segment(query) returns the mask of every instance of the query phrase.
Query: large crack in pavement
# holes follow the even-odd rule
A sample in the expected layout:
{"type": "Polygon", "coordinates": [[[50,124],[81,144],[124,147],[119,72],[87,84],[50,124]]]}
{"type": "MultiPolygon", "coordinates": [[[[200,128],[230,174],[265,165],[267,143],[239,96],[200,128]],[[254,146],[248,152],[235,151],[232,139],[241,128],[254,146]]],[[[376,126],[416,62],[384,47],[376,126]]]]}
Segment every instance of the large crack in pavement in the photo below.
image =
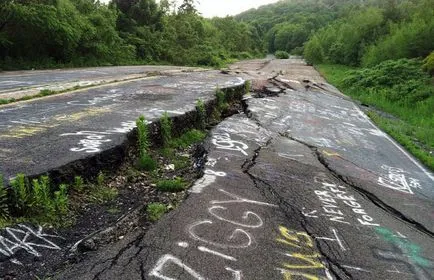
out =
{"type": "Polygon", "coordinates": [[[339,180],[343,182],[354,190],[361,195],[366,198],[378,207],[386,212],[390,214],[397,219],[405,222],[411,226],[416,230],[423,233],[432,238],[434,238],[434,233],[428,229],[422,224],[407,216],[390,205],[386,203],[374,194],[359,186],[346,176],[331,168],[323,155],[319,152],[319,148],[315,146],[309,144],[296,138],[292,137],[287,134],[284,135],[289,139],[295,141],[309,148],[316,156],[318,160],[330,173],[334,177],[339,180]]]}

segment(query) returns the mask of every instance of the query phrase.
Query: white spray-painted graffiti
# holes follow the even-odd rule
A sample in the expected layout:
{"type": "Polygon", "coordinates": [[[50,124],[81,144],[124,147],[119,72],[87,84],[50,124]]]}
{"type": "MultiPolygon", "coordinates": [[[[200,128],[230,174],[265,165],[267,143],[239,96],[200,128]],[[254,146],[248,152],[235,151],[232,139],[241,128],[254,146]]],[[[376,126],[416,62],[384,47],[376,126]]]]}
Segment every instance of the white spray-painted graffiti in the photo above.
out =
{"type": "Polygon", "coordinates": [[[216,181],[217,177],[225,177],[227,173],[223,172],[216,172],[212,170],[208,169],[206,169],[204,173],[206,174],[201,178],[202,179],[197,180],[195,184],[193,186],[189,191],[191,193],[196,193],[196,194],[200,193],[208,186],[212,184],[216,181]]]}
{"type": "Polygon", "coordinates": [[[359,224],[366,226],[379,226],[379,224],[375,223],[373,218],[368,215],[366,211],[353,195],[347,195],[348,191],[345,186],[338,185],[330,181],[325,177],[320,175],[314,178],[315,182],[321,184],[321,190],[315,190],[314,192],[322,204],[321,211],[315,210],[302,212],[305,217],[316,218],[320,216],[327,217],[330,221],[350,225],[352,224],[347,218],[340,206],[340,202],[344,204],[346,208],[350,208],[352,213],[356,215],[356,219],[359,224]]]}
{"type": "MultiPolygon", "coordinates": [[[[5,228],[5,232],[4,236],[0,235],[0,254],[1,254],[9,258],[13,257],[17,251],[21,250],[25,250],[27,253],[36,257],[41,257],[41,254],[38,250],[38,248],[53,250],[61,250],[61,248],[49,239],[56,238],[61,238],[61,237],[54,235],[47,234],[43,233],[42,227],[38,227],[38,229],[33,229],[28,226],[19,224],[17,228],[5,228]]],[[[20,261],[14,260],[15,264],[20,261]]]]}
{"type": "Polygon", "coordinates": [[[68,105],[85,106],[91,106],[96,105],[103,102],[108,101],[118,101],[115,99],[124,95],[122,94],[112,94],[108,95],[98,96],[88,100],[82,101],[78,100],[67,102],[68,105]]]}
{"type": "Polygon", "coordinates": [[[238,141],[232,140],[230,134],[226,133],[221,133],[223,134],[217,134],[213,135],[212,143],[219,149],[237,151],[241,152],[243,155],[248,156],[248,153],[245,151],[250,147],[244,143],[240,141],[238,141]]]}
{"type": "Polygon", "coordinates": [[[410,194],[414,194],[413,189],[421,189],[422,187],[419,180],[414,178],[409,178],[408,182],[406,176],[409,173],[400,168],[383,165],[380,167],[388,173],[383,175],[378,178],[378,184],[383,187],[384,187],[405,193],[410,194]]]}
{"type": "Polygon", "coordinates": [[[74,152],[78,152],[95,153],[100,151],[103,144],[112,141],[111,139],[107,139],[107,135],[117,134],[121,134],[126,133],[135,128],[136,125],[134,121],[130,121],[128,122],[122,122],[121,127],[117,128],[110,129],[103,132],[93,131],[81,131],[73,133],[69,133],[61,134],[62,137],[67,136],[76,136],[85,137],[78,142],[79,147],[74,147],[69,150],[74,152]]]}
{"type": "MultiPolygon", "coordinates": [[[[198,246],[197,249],[204,254],[208,254],[228,261],[237,262],[237,257],[226,254],[221,250],[234,249],[245,249],[253,246],[256,242],[254,236],[246,230],[250,229],[261,228],[264,224],[263,219],[256,213],[252,211],[244,211],[241,216],[240,220],[235,220],[225,216],[225,213],[234,215],[227,207],[240,204],[270,207],[278,207],[269,203],[248,199],[219,188],[219,192],[225,195],[229,199],[219,200],[213,200],[209,202],[210,206],[208,212],[215,220],[208,219],[195,221],[186,227],[189,234],[190,238],[205,245],[198,246]],[[232,233],[224,239],[227,242],[218,242],[207,238],[203,233],[210,232],[214,232],[215,227],[220,227],[215,221],[220,221],[232,228],[232,233]],[[205,246],[211,246],[219,249],[212,249],[205,246]]],[[[164,269],[171,263],[177,265],[183,272],[188,274],[195,279],[206,279],[197,271],[186,264],[180,259],[169,254],[166,254],[161,257],[149,273],[149,276],[153,276],[165,280],[174,280],[178,279],[167,275],[171,273],[164,269]]],[[[242,271],[226,266],[223,268],[231,274],[232,279],[242,279],[242,271]]],[[[186,242],[178,242],[178,246],[185,249],[190,245],[186,242]]]]}

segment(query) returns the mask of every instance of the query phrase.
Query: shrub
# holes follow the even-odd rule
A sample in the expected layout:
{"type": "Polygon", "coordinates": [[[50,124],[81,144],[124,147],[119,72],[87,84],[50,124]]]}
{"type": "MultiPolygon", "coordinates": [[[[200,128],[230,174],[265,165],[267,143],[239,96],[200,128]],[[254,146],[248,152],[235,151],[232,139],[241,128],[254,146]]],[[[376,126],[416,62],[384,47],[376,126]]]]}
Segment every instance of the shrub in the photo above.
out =
{"type": "Polygon", "coordinates": [[[434,75],[434,50],[429,56],[424,59],[424,61],[423,70],[427,72],[431,75],[434,75]]]}
{"type": "Polygon", "coordinates": [[[289,53],[285,51],[276,51],[275,54],[276,58],[281,59],[288,59],[289,57],[289,53]]]}

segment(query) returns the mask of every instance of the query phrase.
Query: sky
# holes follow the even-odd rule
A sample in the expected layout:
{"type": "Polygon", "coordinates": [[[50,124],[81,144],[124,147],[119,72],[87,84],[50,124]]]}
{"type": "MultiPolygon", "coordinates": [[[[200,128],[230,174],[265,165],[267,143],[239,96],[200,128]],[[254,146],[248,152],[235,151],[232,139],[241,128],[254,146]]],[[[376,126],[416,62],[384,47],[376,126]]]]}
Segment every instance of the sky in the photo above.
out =
{"type": "MultiPolygon", "coordinates": [[[[198,3],[197,7],[200,13],[205,17],[212,17],[216,16],[223,17],[227,15],[235,15],[252,8],[256,8],[262,5],[273,3],[279,0],[198,0],[199,4],[198,3]]],[[[101,0],[106,3],[110,0],[101,0]]],[[[177,0],[178,2],[182,2],[182,0],[177,0]]]]}

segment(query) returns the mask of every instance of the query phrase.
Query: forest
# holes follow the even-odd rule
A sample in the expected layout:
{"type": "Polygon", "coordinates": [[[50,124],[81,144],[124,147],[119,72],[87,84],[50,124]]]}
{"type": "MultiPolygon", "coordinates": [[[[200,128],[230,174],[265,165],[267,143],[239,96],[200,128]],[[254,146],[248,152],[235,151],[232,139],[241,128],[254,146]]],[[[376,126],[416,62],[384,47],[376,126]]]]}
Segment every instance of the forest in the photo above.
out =
{"type": "Polygon", "coordinates": [[[218,67],[235,59],[245,59],[264,53],[259,35],[246,23],[239,22],[232,18],[223,18],[205,19],[198,14],[193,0],[185,0],[179,7],[166,0],[157,2],[153,0],[113,0],[107,5],[95,0],[1,0],[0,15],[0,69],[6,70],[60,67],[139,64],[151,64],[200,65],[218,67]]]}

